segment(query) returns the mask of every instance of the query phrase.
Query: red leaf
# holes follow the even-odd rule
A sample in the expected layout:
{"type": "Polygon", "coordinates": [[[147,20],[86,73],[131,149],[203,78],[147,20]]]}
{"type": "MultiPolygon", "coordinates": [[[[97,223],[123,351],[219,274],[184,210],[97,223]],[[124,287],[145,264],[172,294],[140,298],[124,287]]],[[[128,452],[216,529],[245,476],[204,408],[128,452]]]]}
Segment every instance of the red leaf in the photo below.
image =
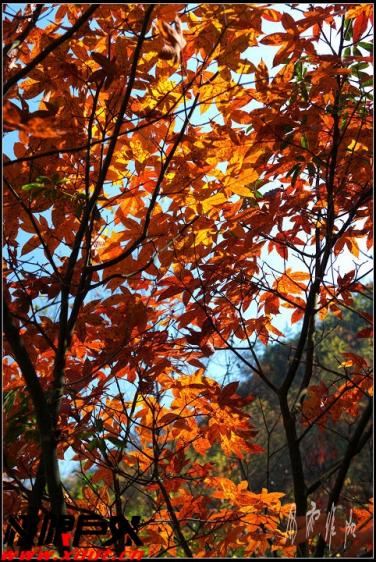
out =
{"type": "Polygon", "coordinates": [[[230,383],[223,388],[219,396],[218,401],[219,403],[223,403],[236,393],[239,384],[238,380],[234,382],[230,383]]]}
{"type": "Polygon", "coordinates": [[[289,259],[288,258],[288,251],[286,246],[280,244],[276,244],[275,247],[278,254],[285,260],[289,259]]]}
{"type": "Polygon", "coordinates": [[[208,343],[205,344],[200,346],[201,350],[206,357],[208,357],[212,355],[215,351],[215,349],[212,344],[208,343]]]}
{"type": "Polygon", "coordinates": [[[268,9],[264,9],[262,13],[262,18],[268,21],[275,22],[281,21],[281,17],[282,17],[280,13],[273,9],[267,8],[268,9]]]}
{"type": "Polygon", "coordinates": [[[304,310],[300,309],[296,309],[292,315],[291,319],[291,323],[293,324],[300,320],[304,315],[304,310]]]}
{"type": "Polygon", "coordinates": [[[362,12],[355,20],[353,30],[353,39],[356,44],[361,38],[362,34],[366,31],[368,19],[366,14],[362,12]]]}
{"type": "Polygon", "coordinates": [[[273,294],[266,298],[265,303],[265,314],[278,314],[279,312],[279,307],[280,301],[278,297],[273,294]]]}
{"type": "Polygon", "coordinates": [[[94,60],[109,74],[114,74],[114,66],[113,61],[112,61],[103,55],[99,53],[92,52],[91,55],[94,60]]]}
{"type": "Polygon", "coordinates": [[[357,333],[357,337],[362,338],[369,338],[373,336],[373,329],[372,327],[368,327],[361,330],[357,333]]]}
{"type": "Polygon", "coordinates": [[[292,16],[287,13],[284,13],[282,16],[281,21],[284,28],[287,29],[295,31],[296,29],[296,23],[292,16]]]}

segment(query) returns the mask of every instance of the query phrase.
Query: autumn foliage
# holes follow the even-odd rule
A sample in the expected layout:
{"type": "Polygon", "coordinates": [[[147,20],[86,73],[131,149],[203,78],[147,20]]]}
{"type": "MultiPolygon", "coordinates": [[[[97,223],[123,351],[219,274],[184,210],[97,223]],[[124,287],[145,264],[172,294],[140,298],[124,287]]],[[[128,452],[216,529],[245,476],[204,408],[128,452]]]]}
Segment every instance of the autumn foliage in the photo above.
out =
{"type": "MultiPolygon", "coordinates": [[[[352,464],[370,443],[372,414],[372,364],[347,342],[330,364],[320,361],[317,347],[334,333],[323,328],[326,318],[334,318],[338,326],[349,309],[363,322],[354,339],[371,338],[372,318],[359,303],[369,292],[372,183],[371,4],[246,4],[60,4],[6,4],[4,10],[4,76],[3,121],[5,130],[3,264],[4,326],[4,506],[6,514],[71,513],[141,516],[139,532],[146,557],[193,557],[356,556],[371,553],[372,501],[349,476],[352,464]],[[325,516],[337,505],[347,517],[351,508],[359,533],[343,544],[345,519],[338,518],[337,539],[329,547],[324,532],[306,537],[305,526],[294,543],[287,523],[293,507],[301,525],[314,500],[325,516]],[[255,487],[245,468],[265,454],[267,472],[273,451],[259,439],[262,427],[273,432],[272,419],[281,425],[281,446],[289,467],[284,488],[255,487]],[[274,402],[270,413],[258,394],[241,393],[241,374],[245,371],[274,402]],[[267,369],[267,349],[287,350],[286,362],[280,370],[267,369]],[[78,471],[74,490],[61,474],[61,460],[73,458],[78,471]],[[335,432],[342,452],[323,446],[335,432]],[[281,322],[281,318],[294,329],[294,346],[281,322]]],[[[101,553],[101,543],[88,535],[86,544],[101,553]]],[[[113,547],[118,554],[128,546],[121,538],[113,547]]]]}

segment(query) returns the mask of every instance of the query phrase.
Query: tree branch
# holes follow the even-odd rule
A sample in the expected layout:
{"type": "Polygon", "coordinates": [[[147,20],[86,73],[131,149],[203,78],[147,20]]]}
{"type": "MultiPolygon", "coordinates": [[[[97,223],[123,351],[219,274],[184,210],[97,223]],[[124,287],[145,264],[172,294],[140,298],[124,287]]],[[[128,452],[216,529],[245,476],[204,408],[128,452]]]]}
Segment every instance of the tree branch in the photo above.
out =
{"type": "Polygon", "coordinates": [[[5,95],[9,90],[12,87],[20,80],[26,76],[41,62],[52,52],[61,45],[75,33],[90,17],[99,6],[95,4],[90,6],[71,28],[65,33],[53,41],[44,49],[31,61],[9,79],[5,84],[3,88],[3,95],[5,95]]]}

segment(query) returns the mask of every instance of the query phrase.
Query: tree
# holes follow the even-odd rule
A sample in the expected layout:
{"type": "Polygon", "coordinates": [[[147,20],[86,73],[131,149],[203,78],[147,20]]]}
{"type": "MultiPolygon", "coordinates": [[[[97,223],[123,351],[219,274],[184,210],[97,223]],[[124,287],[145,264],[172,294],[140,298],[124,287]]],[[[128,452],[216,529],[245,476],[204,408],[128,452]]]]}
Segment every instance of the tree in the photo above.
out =
{"type": "MultiPolygon", "coordinates": [[[[67,511],[112,515],[133,514],[132,497],[144,497],[141,532],[148,556],[323,555],[326,540],[315,535],[293,545],[285,523],[292,506],[283,502],[285,489],[256,491],[243,475],[227,477],[245,456],[258,454],[257,431],[247,406],[253,398],[239,395],[237,381],[222,385],[207,368],[207,358],[224,349],[257,376],[279,410],[287,445],[296,514],[300,523],[322,482],[320,470],[317,485],[308,482],[303,437],[347,414],[354,418],[348,442],[332,473],[333,481],[323,508],[327,515],[338,502],[351,464],[370,438],[372,413],[370,364],[361,354],[341,350],[345,362],[329,391],[322,380],[315,384],[319,319],[334,313],[340,324],[343,310],[354,309],[354,295],[366,295],[371,237],[371,176],[372,130],[370,80],[372,10],[370,4],[282,5],[277,11],[264,4],[200,4],[28,5],[16,12],[11,4],[4,7],[4,131],[19,135],[4,163],[4,326],[5,336],[4,399],[6,430],[4,462],[9,481],[5,501],[13,513],[28,508],[30,547],[40,509],[49,509],[57,520],[67,511]],[[299,334],[281,373],[267,372],[256,344],[285,346],[286,340],[275,320],[285,308],[292,324],[300,322],[299,334]],[[70,496],[61,477],[58,463],[72,448],[80,464],[82,488],[70,496]],[[252,49],[260,45],[277,47],[272,63],[252,62],[252,49]],[[204,460],[210,450],[224,451],[226,471],[215,461],[204,460]]],[[[363,536],[360,546],[348,539],[348,553],[368,552],[370,523],[366,504],[353,511],[363,536]]],[[[355,337],[370,338],[371,320],[367,311],[356,309],[367,325],[355,337]]],[[[101,552],[101,543],[88,536],[86,543],[101,552]]],[[[120,537],[114,546],[119,554],[127,544],[120,537]]],[[[56,546],[64,550],[59,532],[56,546]]]]}
{"type": "MultiPolygon", "coordinates": [[[[365,298],[361,296],[354,297],[352,311],[345,309],[340,322],[334,314],[330,313],[317,325],[314,357],[312,383],[309,396],[303,401],[303,409],[298,404],[297,413],[303,430],[306,426],[305,414],[310,400],[314,400],[319,397],[312,393],[321,385],[320,393],[325,392],[325,398],[335,400],[335,391],[339,380],[347,381],[350,367],[343,360],[343,354],[350,353],[365,359],[364,364],[372,365],[372,346],[369,339],[360,339],[356,337],[357,333],[364,328],[365,322],[357,313],[364,310],[367,314],[372,314],[372,287],[369,287],[365,298]]],[[[240,392],[242,396],[252,395],[258,398],[250,406],[250,413],[254,423],[259,427],[258,442],[264,449],[262,454],[242,462],[241,468],[255,491],[265,487],[273,491],[283,489],[287,493],[291,486],[290,464],[285,452],[286,445],[283,426],[276,397],[270,394],[259,379],[243,368],[240,362],[242,381],[240,392]]],[[[354,401],[354,408],[333,406],[328,411],[331,415],[321,417],[324,423],[318,422],[304,438],[304,457],[305,471],[312,483],[321,479],[324,473],[329,479],[333,474],[333,469],[344,454],[348,441],[351,436],[357,413],[357,401],[354,401]]],[[[349,505],[362,504],[372,495],[372,445],[370,441],[354,459],[349,469],[343,492],[349,505]]],[[[285,372],[288,367],[289,356],[298,343],[296,337],[292,336],[282,345],[269,345],[260,351],[260,360],[263,370],[273,382],[277,382],[281,372],[285,372]]],[[[302,364],[292,385],[294,394],[298,393],[304,374],[304,364],[302,364]]],[[[331,484],[330,480],[320,488],[320,493],[326,497],[331,484]]]]}

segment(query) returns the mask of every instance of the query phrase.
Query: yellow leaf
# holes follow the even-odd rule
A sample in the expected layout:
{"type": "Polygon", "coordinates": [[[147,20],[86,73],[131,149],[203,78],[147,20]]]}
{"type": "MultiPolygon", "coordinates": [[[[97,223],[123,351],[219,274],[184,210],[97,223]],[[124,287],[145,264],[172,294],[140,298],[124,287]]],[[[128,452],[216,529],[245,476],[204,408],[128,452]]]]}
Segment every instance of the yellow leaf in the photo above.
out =
{"type": "Polygon", "coordinates": [[[365,145],[359,142],[357,142],[354,138],[351,143],[348,145],[347,149],[353,151],[363,150],[368,151],[368,147],[365,145]]]}
{"type": "Polygon", "coordinates": [[[210,234],[210,229],[201,229],[196,235],[195,242],[196,246],[202,243],[204,245],[208,245],[212,240],[212,238],[210,234]]]}
{"type": "Polygon", "coordinates": [[[241,185],[230,186],[231,191],[235,194],[242,196],[255,198],[253,191],[246,187],[241,185]]]}
{"type": "Polygon", "coordinates": [[[354,237],[352,238],[347,238],[346,241],[346,245],[349,250],[355,257],[359,257],[359,247],[357,242],[355,238],[354,237]]]}
{"type": "Polygon", "coordinates": [[[287,275],[296,281],[305,281],[310,279],[311,277],[311,275],[307,272],[294,272],[291,268],[287,268],[286,272],[286,276],[287,275]]]}
{"type": "Polygon", "coordinates": [[[340,364],[340,367],[349,367],[353,365],[353,361],[351,359],[346,361],[345,361],[340,364]]]}
{"type": "Polygon", "coordinates": [[[208,212],[211,208],[217,205],[220,205],[227,202],[227,200],[223,193],[218,193],[214,195],[203,201],[202,202],[202,208],[204,213],[208,212]]]}

